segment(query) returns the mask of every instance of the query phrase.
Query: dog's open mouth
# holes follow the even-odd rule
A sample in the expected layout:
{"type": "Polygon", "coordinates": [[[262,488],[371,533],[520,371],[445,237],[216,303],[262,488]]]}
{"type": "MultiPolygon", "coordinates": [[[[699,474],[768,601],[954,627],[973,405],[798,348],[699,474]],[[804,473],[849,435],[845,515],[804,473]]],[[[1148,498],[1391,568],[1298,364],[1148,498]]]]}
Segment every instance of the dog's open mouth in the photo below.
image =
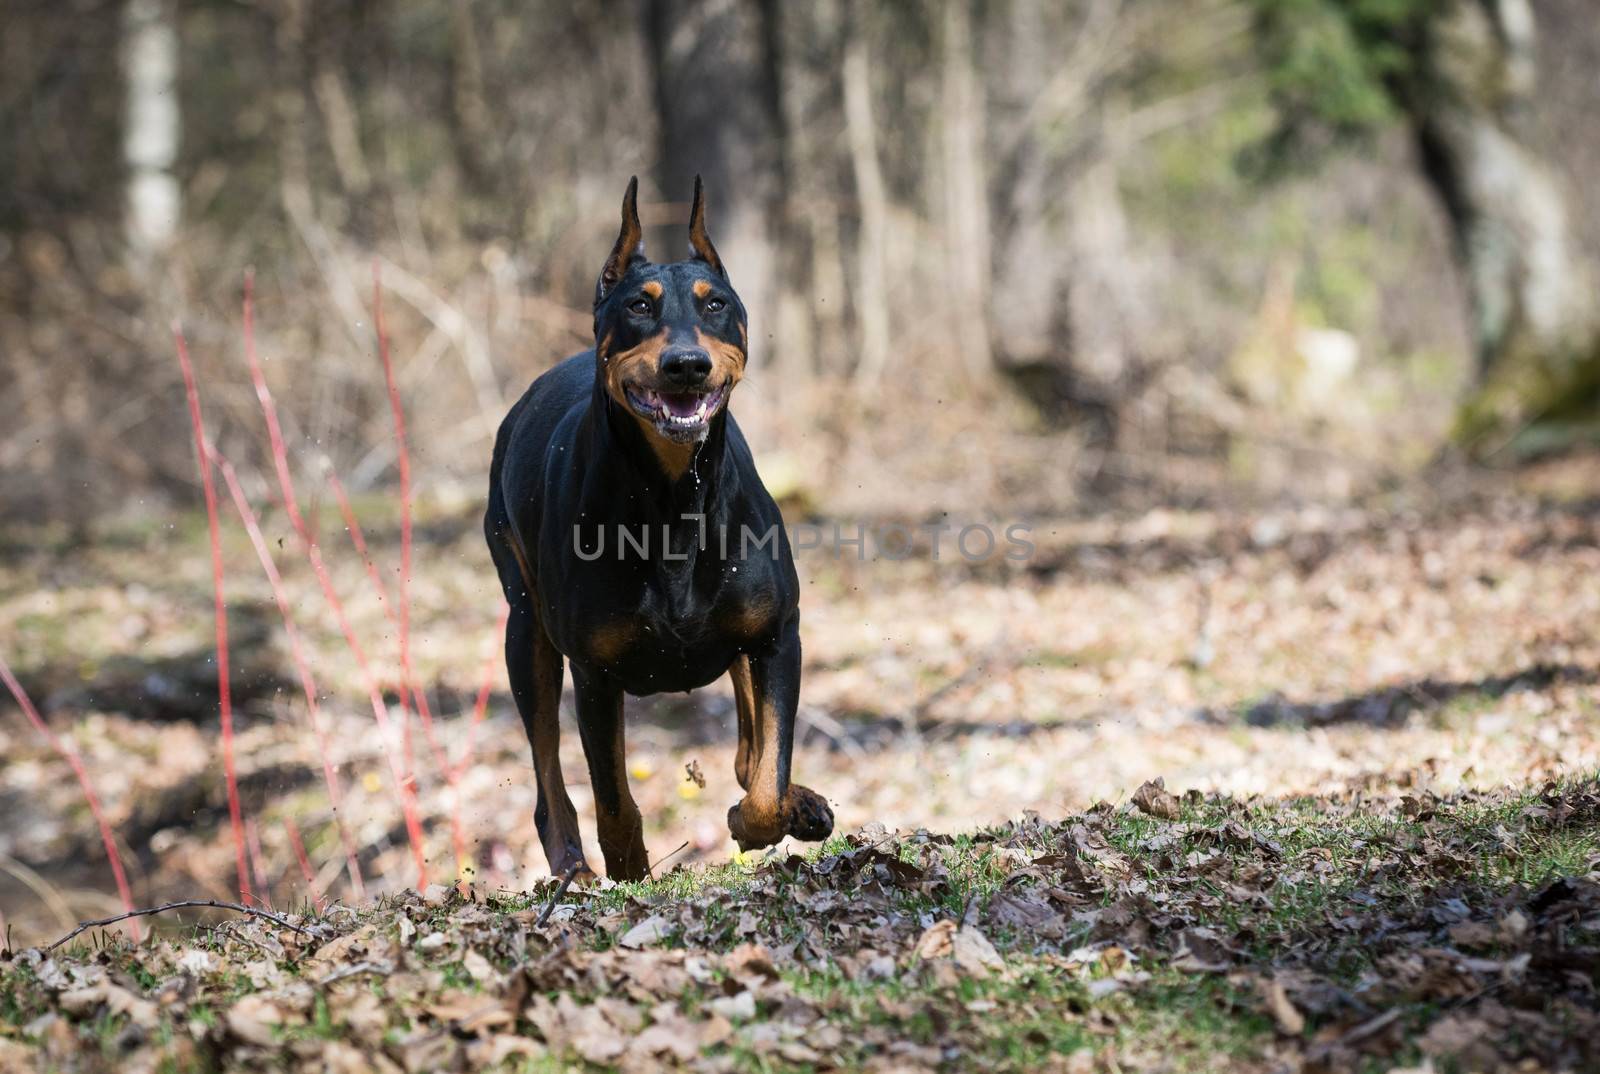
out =
{"type": "Polygon", "coordinates": [[[672,439],[684,441],[696,439],[703,435],[726,396],[727,388],[725,384],[704,392],[678,392],[658,391],[628,384],[624,389],[629,403],[640,416],[653,423],[662,434],[672,439]]]}

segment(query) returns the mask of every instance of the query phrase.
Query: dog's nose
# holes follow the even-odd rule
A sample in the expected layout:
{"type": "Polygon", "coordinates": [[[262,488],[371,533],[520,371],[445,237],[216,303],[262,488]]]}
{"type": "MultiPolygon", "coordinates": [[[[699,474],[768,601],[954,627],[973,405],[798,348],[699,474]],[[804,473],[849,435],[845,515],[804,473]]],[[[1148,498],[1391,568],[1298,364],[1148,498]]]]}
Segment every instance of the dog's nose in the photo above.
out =
{"type": "Polygon", "coordinates": [[[705,350],[697,348],[684,347],[667,349],[661,356],[660,369],[662,377],[671,384],[684,387],[692,387],[703,383],[712,371],[712,360],[705,350]]]}

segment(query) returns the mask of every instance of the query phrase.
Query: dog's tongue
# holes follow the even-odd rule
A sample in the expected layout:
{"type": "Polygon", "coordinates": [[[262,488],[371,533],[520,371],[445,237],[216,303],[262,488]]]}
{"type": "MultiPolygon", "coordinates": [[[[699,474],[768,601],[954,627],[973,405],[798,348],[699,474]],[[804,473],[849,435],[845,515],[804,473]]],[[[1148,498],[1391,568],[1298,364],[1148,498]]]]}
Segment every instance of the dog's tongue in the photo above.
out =
{"type": "Polygon", "coordinates": [[[661,398],[666,410],[672,415],[678,417],[691,417],[698,411],[702,396],[694,393],[661,393],[661,398]]]}

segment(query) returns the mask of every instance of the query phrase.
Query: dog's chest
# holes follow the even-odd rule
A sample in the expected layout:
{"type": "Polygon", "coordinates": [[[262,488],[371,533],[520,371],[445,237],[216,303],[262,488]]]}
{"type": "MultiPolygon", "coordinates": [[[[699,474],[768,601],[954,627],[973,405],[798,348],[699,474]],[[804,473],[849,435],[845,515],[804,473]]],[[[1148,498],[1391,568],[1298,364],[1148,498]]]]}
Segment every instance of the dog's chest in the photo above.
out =
{"type": "Polygon", "coordinates": [[[620,679],[632,694],[694,689],[722,675],[738,653],[760,646],[775,631],[778,609],[775,593],[758,584],[724,587],[711,600],[645,582],[631,595],[596,608],[593,621],[579,632],[582,658],[620,679]]]}

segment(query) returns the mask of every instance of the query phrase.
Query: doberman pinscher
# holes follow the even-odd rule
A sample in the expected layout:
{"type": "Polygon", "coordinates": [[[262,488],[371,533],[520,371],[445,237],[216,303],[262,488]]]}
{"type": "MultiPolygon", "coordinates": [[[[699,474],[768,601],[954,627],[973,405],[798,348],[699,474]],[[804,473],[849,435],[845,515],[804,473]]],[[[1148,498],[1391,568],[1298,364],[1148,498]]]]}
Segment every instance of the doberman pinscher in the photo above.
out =
{"type": "Polygon", "coordinates": [[[726,405],[747,367],[747,315],[706,232],[703,188],[697,176],[689,224],[690,258],[665,265],[644,257],[635,178],[624,195],[621,232],[601,272],[594,294],[594,346],[539,376],[501,424],[494,450],[484,529],[511,610],[505,642],[510,684],[531,744],[537,785],[536,826],[553,875],[587,871],[576,817],[560,768],[558,711],[564,660],[571,666],[579,731],[591,775],[601,847],[610,877],[637,880],[649,873],[640,812],[630,793],[624,759],[623,696],[691,690],[730,674],[739,717],[735,772],[745,796],[728,811],[729,829],[743,850],[769,846],[788,835],[815,842],[832,832],[832,810],[818,793],[789,781],[801,665],[797,576],[778,508],[757,475],[750,449],[726,405]]]}

